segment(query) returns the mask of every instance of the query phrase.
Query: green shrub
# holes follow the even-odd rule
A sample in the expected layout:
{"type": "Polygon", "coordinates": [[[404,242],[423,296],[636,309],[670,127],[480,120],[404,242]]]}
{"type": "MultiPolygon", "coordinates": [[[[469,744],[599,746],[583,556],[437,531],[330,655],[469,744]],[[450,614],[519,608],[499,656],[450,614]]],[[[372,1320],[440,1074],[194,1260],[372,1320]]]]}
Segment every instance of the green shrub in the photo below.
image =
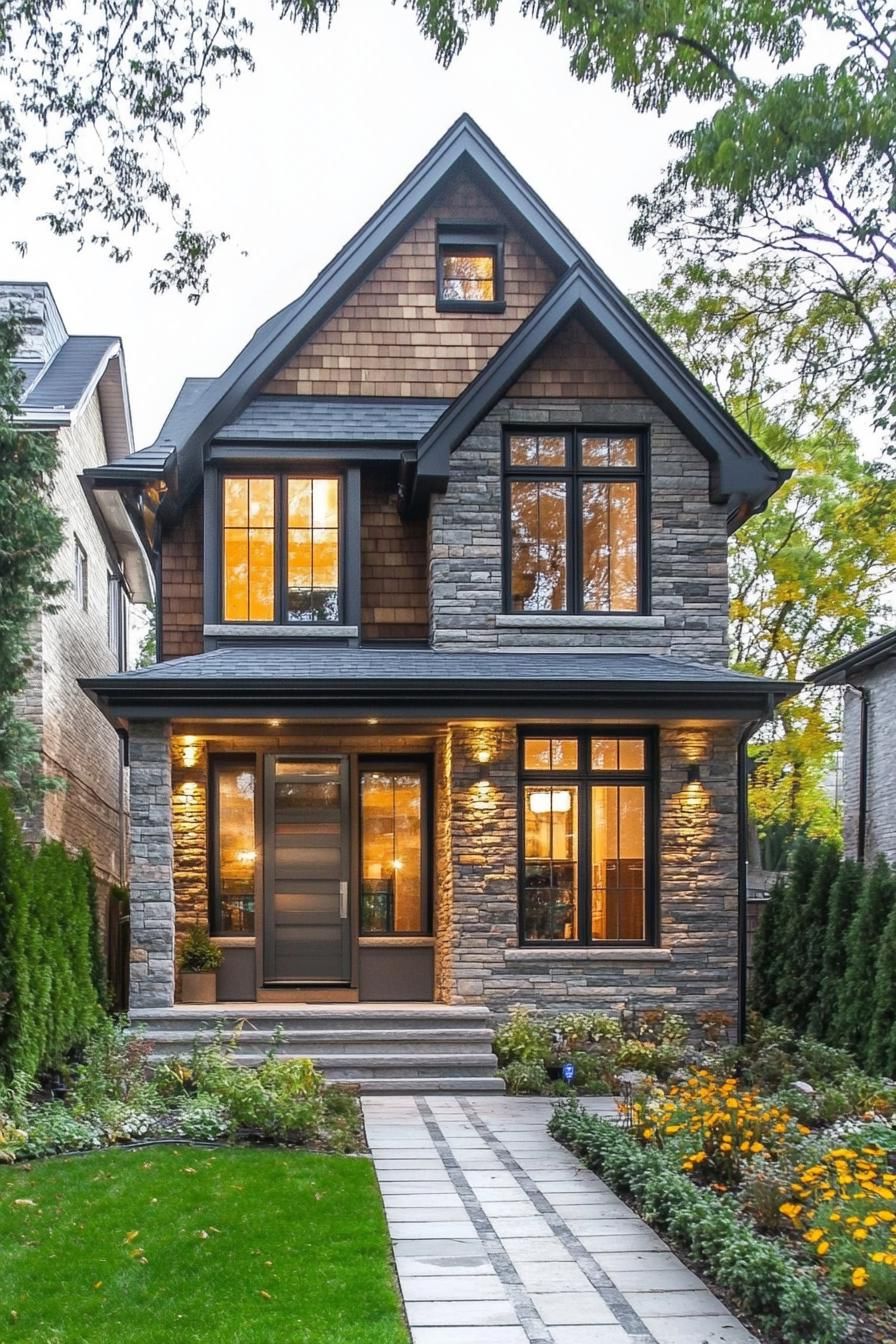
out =
{"type": "Polygon", "coordinates": [[[84,1041],[100,1015],[100,996],[97,990],[96,914],[91,870],[85,857],[71,858],[60,844],[47,841],[33,857],[24,844],[6,792],[0,789],[0,1078],[11,1079],[17,1072],[30,1078],[44,1070],[59,1067],[70,1052],[84,1041]]]}
{"type": "Polygon", "coordinates": [[[71,1089],[71,1105],[76,1114],[102,1116],[111,1110],[117,1116],[122,1106],[145,1110],[156,1108],[158,1093],[150,1076],[148,1064],[149,1047],[146,1042],[128,1031],[125,1019],[104,1018],[97,1023],[84,1046],[82,1062],[74,1067],[71,1089]]]}
{"type": "Polygon", "coordinates": [[[738,1308],[755,1324],[785,1344],[838,1344],[846,1335],[845,1323],[832,1301],[809,1272],[799,1268],[788,1254],[752,1231],[739,1216],[733,1200],[699,1188],[672,1168],[658,1150],[642,1148],[613,1124],[589,1116],[574,1102],[557,1107],[550,1123],[550,1133],[575,1152],[617,1192],[630,1196],[644,1219],[685,1250],[731,1295],[738,1308]]]}
{"type": "Polygon", "coordinates": [[[178,966],[183,973],[199,973],[215,971],[219,968],[223,957],[222,949],[212,942],[206,928],[198,924],[191,928],[180,950],[178,958],[178,966]]]}
{"type": "Polygon", "coordinates": [[[512,1009],[510,1018],[498,1028],[495,1034],[493,1047],[500,1065],[518,1062],[529,1064],[542,1063],[551,1055],[552,1035],[547,1023],[534,1017],[528,1009],[518,1006],[512,1009]]]}
{"type": "Polygon", "coordinates": [[[844,859],[830,893],[821,978],[823,993],[818,995],[810,1025],[812,1034],[833,1045],[839,1043],[835,1029],[839,1007],[842,984],[846,969],[848,932],[861,892],[864,873],[863,865],[852,859],[844,859]]]}
{"type": "Polygon", "coordinates": [[[838,1013],[835,1030],[836,1038],[843,1047],[853,1052],[860,1063],[866,1064],[869,1019],[873,1010],[873,995],[876,978],[878,955],[883,932],[896,900],[896,880],[884,856],[879,856],[872,868],[866,874],[857,906],[849,928],[847,943],[846,968],[838,1001],[838,1013]]]}
{"type": "Polygon", "coordinates": [[[504,1080],[508,1093],[513,1095],[530,1094],[541,1094],[547,1089],[549,1078],[544,1064],[539,1061],[528,1062],[523,1060],[512,1060],[500,1068],[500,1073],[504,1080]]]}
{"type": "Polygon", "coordinates": [[[317,1138],[322,1131],[325,1113],[323,1101],[324,1081],[309,1059],[268,1057],[257,1069],[233,1067],[219,1050],[213,1049],[197,1055],[196,1080],[198,1095],[218,1100],[227,1113],[229,1132],[247,1131],[262,1138],[302,1144],[317,1138]]]}
{"type": "Polygon", "coordinates": [[[891,1077],[896,1076],[896,900],[892,908],[880,938],[876,974],[873,992],[873,1004],[866,1048],[865,1062],[868,1067],[891,1077]]]}

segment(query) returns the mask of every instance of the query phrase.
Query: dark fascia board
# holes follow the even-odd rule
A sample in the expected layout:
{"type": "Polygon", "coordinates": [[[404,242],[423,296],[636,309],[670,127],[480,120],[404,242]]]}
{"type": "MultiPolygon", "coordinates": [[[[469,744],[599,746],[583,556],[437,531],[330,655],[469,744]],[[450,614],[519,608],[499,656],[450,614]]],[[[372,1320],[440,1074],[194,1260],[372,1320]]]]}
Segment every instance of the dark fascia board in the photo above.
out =
{"type": "Polygon", "coordinates": [[[210,465],[234,463],[245,463],[248,456],[254,466],[267,462],[277,464],[307,461],[327,463],[334,466],[352,464],[373,464],[394,465],[415,452],[415,446],[406,440],[333,440],[281,439],[275,440],[247,439],[228,439],[225,444],[216,440],[206,452],[206,463],[210,465]]]}
{"type": "Polygon", "coordinates": [[[575,264],[419,442],[417,472],[408,508],[413,511],[431,491],[446,488],[451,454],[528,367],[559,328],[572,319],[579,319],[629,372],[648,389],[655,400],[710,463],[712,502],[729,504],[729,517],[735,527],[751,513],[759,511],[790,473],[779,469],[715,400],[613,284],[598,269],[575,264]]]}
{"type": "Polygon", "coordinates": [[[392,247],[451,175],[463,169],[499,198],[513,223],[536,244],[559,273],[579,261],[598,271],[597,265],[473,120],[463,114],[387,200],[325,268],[300,298],[263,324],[225,372],[199,396],[190,411],[177,446],[184,499],[200,481],[203,448],[223,425],[231,423],[277,370],[335,310],[392,247]]]}
{"type": "Polygon", "coordinates": [[[896,629],[883,635],[824,667],[806,679],[809,683],[821,686],[848,684],[852,675],[896,656],[896,629]]]}
{"type": "MultiPolygon", "coordinates": [[[[545,681],[421,681],[413,679],[301,679],[268,678],[222,679],[214,684],[177,678],[166,680],[121,678],[83,678],[78,683],[111,720],[191,718],[278,717],[282,714],[319,719],[375,714],[393,718],[469,715],[506,718],[509,713],[526,717],[544,717],[547,693],[545,681]]],[[[647,714],[651,717],[718,717],[738,721],[771,715],[777,703],[800,689],[797,683],[760,681],[754,686],[724,683],[643,681],[623,686],[618,680],[602,682],[591,680],[562,682],[563,714],[647,714]]]]}

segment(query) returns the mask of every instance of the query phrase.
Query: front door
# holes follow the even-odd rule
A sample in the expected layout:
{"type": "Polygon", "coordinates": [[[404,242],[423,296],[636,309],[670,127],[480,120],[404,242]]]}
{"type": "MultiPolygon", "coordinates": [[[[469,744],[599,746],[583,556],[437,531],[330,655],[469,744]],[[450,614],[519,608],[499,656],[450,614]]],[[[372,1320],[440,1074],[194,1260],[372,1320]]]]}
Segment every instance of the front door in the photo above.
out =
{"type": "Polygon", "coordinates": [[[349,983],[351,949],[349,907],[350,848],[349,773],[347,757],[305,756],[267,757],[265,789],[266,855],[273,856],[265,865],[264,984],[297,985],[340,985],[349,983]]]}

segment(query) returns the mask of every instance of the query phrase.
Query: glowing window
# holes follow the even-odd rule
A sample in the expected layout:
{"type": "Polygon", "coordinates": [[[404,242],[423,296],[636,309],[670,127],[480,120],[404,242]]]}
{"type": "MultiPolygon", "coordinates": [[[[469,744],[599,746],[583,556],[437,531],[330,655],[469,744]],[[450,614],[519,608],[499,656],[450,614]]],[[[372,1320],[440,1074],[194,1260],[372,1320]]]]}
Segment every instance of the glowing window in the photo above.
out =
{"type": "Polygon", "coordinates": [[[361,773],[361,934],[426,934],[429,926],[428,907],[426,830],[426,776],[422,766],[363,769],[361,773]]]}

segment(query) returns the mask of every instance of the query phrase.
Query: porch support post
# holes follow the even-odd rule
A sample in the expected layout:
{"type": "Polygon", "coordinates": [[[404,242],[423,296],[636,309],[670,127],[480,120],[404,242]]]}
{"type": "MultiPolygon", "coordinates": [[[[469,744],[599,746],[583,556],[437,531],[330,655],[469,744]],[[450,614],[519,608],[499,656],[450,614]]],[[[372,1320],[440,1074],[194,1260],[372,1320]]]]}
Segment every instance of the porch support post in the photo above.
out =
{"type": "Polygon", "coordinates": [[[170,726],[166,721],[132,722],[129,732],[130,748],[130,916],[131,938],[129,1008],[170,1007],[174,1001],[175,906],[174,901],[170,726]]]}

